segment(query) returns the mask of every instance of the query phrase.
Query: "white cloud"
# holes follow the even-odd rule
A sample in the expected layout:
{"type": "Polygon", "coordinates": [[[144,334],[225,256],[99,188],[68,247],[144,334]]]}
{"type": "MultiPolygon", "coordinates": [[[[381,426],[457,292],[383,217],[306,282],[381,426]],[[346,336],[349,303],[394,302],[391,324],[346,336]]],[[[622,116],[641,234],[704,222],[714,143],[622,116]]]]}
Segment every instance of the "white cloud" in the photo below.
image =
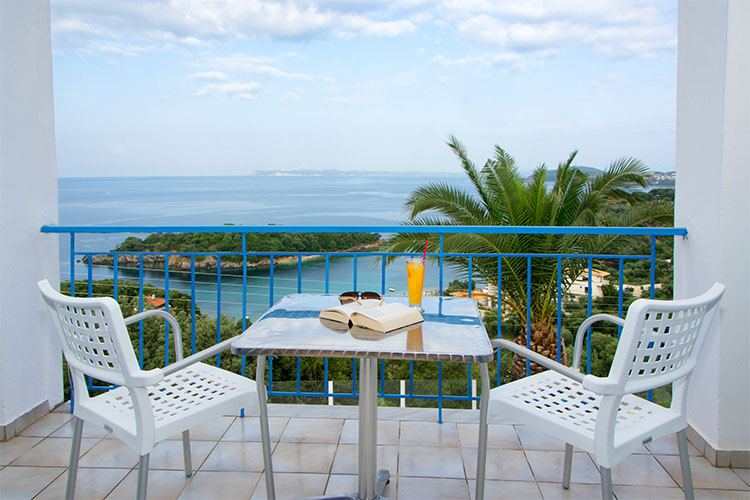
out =
{"type": "Polygon", "coordinates": [[[332,97],[328,98],[327,102],[333,104],[348,106],[359,105],[367,103],[368,99],[362,96],[358,95],[353,95],[349,96],[340,96],[332,97]]]}
{"type": "Polygon", "coordinates": [[[551,49],[546,50],[529,51],[525,52],[511,51],[492,52],[476,54],[464,57],[450,59],[439,54],[431,61],[447,68],[456,67],[480,73],[490,68],[502,68],[516,70],[521,70],[533,65],[537,65],[555,55],[558,51],[551,49]]]}
{"type": "Polygon", "coordinates": [[[259,57],[249,56],[242,54],[235,54],[229,56],[208,58],[205,62],[206,65],[219,68],[231,72],[236,72],[287,80],[309,81],[318,78],[312,75],[301,73],[291,73],[283,70],[274,65],[281,57],[291,57],[285,54],[277,58],[269,57],[259,57]]]}
{"type": "Polygon", "coordinates": [[[229,80],[229,76],[225,73],[218,71],[206,71],[192,74],[187,78],[200,80],[221,81],[225,81],[229,80]]]}
{"type": "Polygon", "coordinates": [[[659,53],[676,48],[676,29],[674,5],[663,0],[656,1],[632,0],[527,0],[522,2],[506,0],[491,1],[481,0],[448,0],[441,5],[446,17],[452,18],[459,33],[470,41],[510,50],[547,49],[561,49],[567,47],[584,47],[609,56],[628,56],[653,57],[659,53]]]}
{"type": "MultiPolygon", "coordinates": [[[[281,39],[298,40],[341,38],[390,38],[417,33],[427,39],[451,40],[451,34],[470,42],[466,57],[474,57],[471,52],[523,53],[529,51],[561,51],[570,48],[582,48],[610,56],[654,57],[665,53],[673,55],[676,44],[676,6],[674,0],[237,0],[52,0],[53,35],[56,52],[74,48],[91,53],[98,51],[134,55],[143,50],[153,50],[157,47],[209,48],[217,44],[249,40],[281,39]],[[485,46],[478,49],[470,44],[485,46]]],[[[276,60],[267,61],[236,58],[218,69],[280,79],[306,81],[314,76],[282,69],[276,60]]],[[[527,65],[539,60],[538,54],[531,54],[527,65]]]]}
{"type": "Polygon", "coordinates": [[[290,104],[299,102],[300,101],[302,97],[300,93],[296,92],[289,91],[282,95],[280,99],[281,102],[290,104]]]}
{"type": "Polygon", "coordinates": [[[117,1],[87,0],[52,0],[53,34],[57,44],[77,48],[84,46],[83,38],[133,39],[151,41],[162,41],[188,46],[205,46],[217,41],[231,41],[247,39],[306,39],[332,37],[393,37],[414,32],[417,26],[407,18],[386,19],[381,8],[371,12],[355,9],[345,3],[283,0],[139,0],[117,1]]]}
{"type": "Polygon", "coordinates": [[[202,96],[208,96],[217,97],[219,96],[234,97],[246,100],[251,100],[255,98],[256,94],[263,86],[256,82],[226,82],[220,83],[208,84],[197,91],[195,95],[202,96]]]}

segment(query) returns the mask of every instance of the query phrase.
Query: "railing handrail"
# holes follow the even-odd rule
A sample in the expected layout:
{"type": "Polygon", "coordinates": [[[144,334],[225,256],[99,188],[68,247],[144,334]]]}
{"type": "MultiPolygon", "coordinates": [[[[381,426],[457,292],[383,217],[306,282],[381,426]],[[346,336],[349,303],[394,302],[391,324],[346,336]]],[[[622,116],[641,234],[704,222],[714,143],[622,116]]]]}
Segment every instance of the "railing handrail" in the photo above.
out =
{"type": "MultiPolygon", "coordinates": [[[[409,252],[365,251],[266,251],[246,250],[247,235],[254,233],[372,233],[389,234],[412,233],[440,235],[438,249],[426,254],[438,260],[438,293],[443,294],[443,268],[448,259],[468,258],[468,296],[472,297],[473,258],[497,258],[497,297],[501,296],[501,260],[510,257],[526,259],[526,346],[530,349],[531,315],[530,310],[532,259],[555,259],[557,263],[557,357],[559,362],[562,351],[562,307],[563,303],[561,275],[565,259],[587,259],[587,268],[593,268],[594,259],[617,259],[618,283],[624,284],[625,261],[646,259],[650,264],[650,297],[655,298],[656,259],[657,236],[688,236],[686,227],[498,226],[460,226],[440,225],[422,226],[400,225],[308,225],[243,226],[239,225],[131,226],[99,226],[43,225],[41,233],[69,235],[70,294],[75,295],[75,281],[76,257],[87,256],[86,269],[89,297],[93,291],[93,255],[112,255],[114,295],[118,299],[119,269],[119,255],[134,255],[138,257],[137,271],[138,275],[138,310],[144,310],[145,256],[164,256],[165,264],[173,256],[190,256],[190,285],[191,345],[195,350],[196,334],[196,257],[216,255],[216,342],[221,342],[222,306],[222,285],[222,258],[237,256],[242,258],[241,328],[246,329],[248,297],[248,256],[269,256],[268,279],[268,307],[274,303],[275,258],[297,256],[297,294],[302,292],[302,257],[310,255],[325,257],[325,294],[330,292],[330,257],[352,257],[352,289],[357,290],[357,258],[374,256],[381,257],[381,294],[386,292],[386,257],[414,254],[409,252]],[[467,253],[446,251],[443,245],[446,234],[533,235],[641,236],[651,239],[649,255],[570,253],[467,253]],[[146,233],[221,233],[242,235],[242,249],[238,251],[124,251],[76,250],[76,236],[86,234],[119,234],[123,236],[146,233]]],[[[442,364],[438,363],[438,394],[414,394],[414,379],[413,362],[409,362],[409,395],[387,393],[385,389],[384,367],[381,373],[379,398],[436,399],[438,404],[438,421],[442,421],[442,403],[449,400],[477,401],[478,397],[471,390],[471,366],[467,374],[467,393],[463,396],[444,394],[442,364]]],[[[300,357],[296,360],[296,391],[280,391],[273,388],[273,358],[268,361],[268,395],[306,397],[356,397],[356,364],[352,365],[352,392],[306,391],[301,390],[300,357]]],[[[171,264],[162,268],[165,297],[165,307],[169,307],[171,264]]],[[[589,272],[588,284],[585,288],[587,315],[591,315],[594,296],[592,276],[589,272]]],[[[624,286],[618,286],[617,315],[623,315],[624,286]]],[[[143,325],[139,324],[139,360],[143,361],[143,325]]],[[[587,343],[587,374],[591,371],[591,331],[587,343]]],[[[324,383],[329,384],[328,360],[324,360],[324,383]]],[[[502,315],[498,314],[496,337],[501,338],[502,315]]],[[[501,384],[500,354],[498,354],[497,383],[501,384]]],[[[168,342],[164,342],[164,354],[166,363],[169,355],[168,342]]],[[[236,293],[223,289],[224,296],[236,293]]],[[[245,362],[243,357],[241,370],[244,375],[245,362]]],[[[526,372],[530,374],[530,365],[527,361],[526,372]]],[[[170,333],[165,326],[165,339],[170,333]]],[[[172,277],[172,283],[181,281],[172,277]]]]}
{"type": "Polygon", "coordinates": [[[284,226],[277,225],[269,226],[210,225],[202,226],[72,226],[42,225],[41,233],[247,233],[323,233],[356,232],[399,233],[433,233],[456,234],[474,233],[485,234],[555,234],[653,236],[687,236],[687,227],[637,227],[583,226],[427,226],[392,225],[374,226],[338,226],[324,225],[302,226],[298,225],[284,226]]]}

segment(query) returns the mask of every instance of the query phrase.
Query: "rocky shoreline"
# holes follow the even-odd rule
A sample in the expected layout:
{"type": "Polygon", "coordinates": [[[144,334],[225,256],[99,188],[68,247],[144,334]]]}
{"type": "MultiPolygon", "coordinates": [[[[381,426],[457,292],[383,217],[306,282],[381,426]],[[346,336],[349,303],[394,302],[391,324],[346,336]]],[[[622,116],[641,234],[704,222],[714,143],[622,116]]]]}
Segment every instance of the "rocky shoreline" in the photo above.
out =
{"type": "MultiPolygon", "coordinates": [[[[169,270],[186,271],[191,271],[191,257],[182,255],[169,255],[169,270]]],[[[206,270],[217,270],[217,255],[207,255],[205,256],[196,256],[195,263],[195,269],[206,270]]],[[[165,254],[156,254],[154,255],[143,255],[144,267],[165,268],[165,254]]],[[[92,255],[92,265],[99,266],[114,267],[114,255],[92,255]]],[[[118,265],[131,266],[139,266],[139,255],[121,254],[118,258],[118,265]]],[[[363,244],[335,252],[339,253],[369,251],[380,247],[380,242],[368,244],[363,244]]],[[[242,270],[243,262],[225,259],[221,261],[221,270],[242,270]]],[[[263,257],[260,261],[247,263],[247,269],[270,269],[270,257],[263,257]]],[[[292,265],[297,263],[297,256],[276,256],[274,260],[274,265],[292,265]]],[[[325,259],[320,255],[305,255],[300,258],[304,262],[325,259]]],[[[81,262],[87,263],[88,259],[85,255],[81,262]]]]}

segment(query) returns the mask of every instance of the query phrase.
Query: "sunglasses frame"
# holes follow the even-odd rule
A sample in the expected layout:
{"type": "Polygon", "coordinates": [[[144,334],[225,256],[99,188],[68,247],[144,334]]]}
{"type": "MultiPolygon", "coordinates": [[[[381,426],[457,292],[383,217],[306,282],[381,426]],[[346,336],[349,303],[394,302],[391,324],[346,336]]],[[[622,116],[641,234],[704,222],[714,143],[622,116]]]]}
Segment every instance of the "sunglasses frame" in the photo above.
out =
{"type": "Polygon", "coordinates": [[[339,294],[339,300],[342,305],[353,302],[359,302],[359,299],[364,300],[379,300],[382,298],[380,294],[376,292],[368,291],[360,292],[354,291],[342,292],[344,293],[339,294]]]}

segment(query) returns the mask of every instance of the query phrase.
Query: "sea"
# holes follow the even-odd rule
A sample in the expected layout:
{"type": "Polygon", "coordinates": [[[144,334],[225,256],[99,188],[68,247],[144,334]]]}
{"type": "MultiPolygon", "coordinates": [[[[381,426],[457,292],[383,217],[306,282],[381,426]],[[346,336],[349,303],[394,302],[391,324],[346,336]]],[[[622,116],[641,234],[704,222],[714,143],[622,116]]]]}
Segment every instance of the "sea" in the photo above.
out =
{"type": "MultiPolygon", "coordinates": [[[[77,226],[258,225],[354,225],[371,226],[398,225],[408,217],[404,202],[415,189],[429,183],[444,183],[470,190],[470,185],[464,176],[456,174],[360,174],[211,176],[191,177],[134,177],[60,178],[58,183],[59,225],[77,226]]],[[[269,269],[248,272],[245,315],[254,322],[272,303],[289,293],[319,293],[325,291],[325,261],[311,261],[302,263],[302,280],[299,288],[297,266],[275,266],[272,282],[269,269]]],[[[202,313],[214,317],[223,313],[236,318],[242,317],[242,274],[223,269],[219,277],[216,272],[197,270],[195,300],[202,313]]],[[[354,289],[382,291],[382,267],[375,257],[358,257],[355,270],[352,258],[331,258],[329,266],[329,292],[336,293],[354,289]]],[[[76,234],[75,251],[110,251],[128,236],[146,237],[142,234],[76,234]]],[[[406,295],[405,259],[399,259],[386,268],[385,289],[396,295],[406,295]]],[[[70,238],[60,234],[61,280],[70,280],[70,238]]],[[[190,274],[169,270],[169,289],[191,293],[190,274]]],[[[165,288],[165,274],[163,268],[144,271],[144,281],[160,288],[165,288]]],[[[435,265],[428,265],[425,277],[425,290],[438,290],[439,272],[435,265]]],[[[113,269],[107,266],[92,266],[92,278],[96,280],[113,278],[113,269]]],[[[88,266],[78,256],[74,265],[75,280],[88,278],[88,266]]],[[[118,279],[138,280],[138,270],[120,265],[118,279]]],[[[445,267],[443,278],[444,285],[461,276],[458,271],[445,267]]]]}

